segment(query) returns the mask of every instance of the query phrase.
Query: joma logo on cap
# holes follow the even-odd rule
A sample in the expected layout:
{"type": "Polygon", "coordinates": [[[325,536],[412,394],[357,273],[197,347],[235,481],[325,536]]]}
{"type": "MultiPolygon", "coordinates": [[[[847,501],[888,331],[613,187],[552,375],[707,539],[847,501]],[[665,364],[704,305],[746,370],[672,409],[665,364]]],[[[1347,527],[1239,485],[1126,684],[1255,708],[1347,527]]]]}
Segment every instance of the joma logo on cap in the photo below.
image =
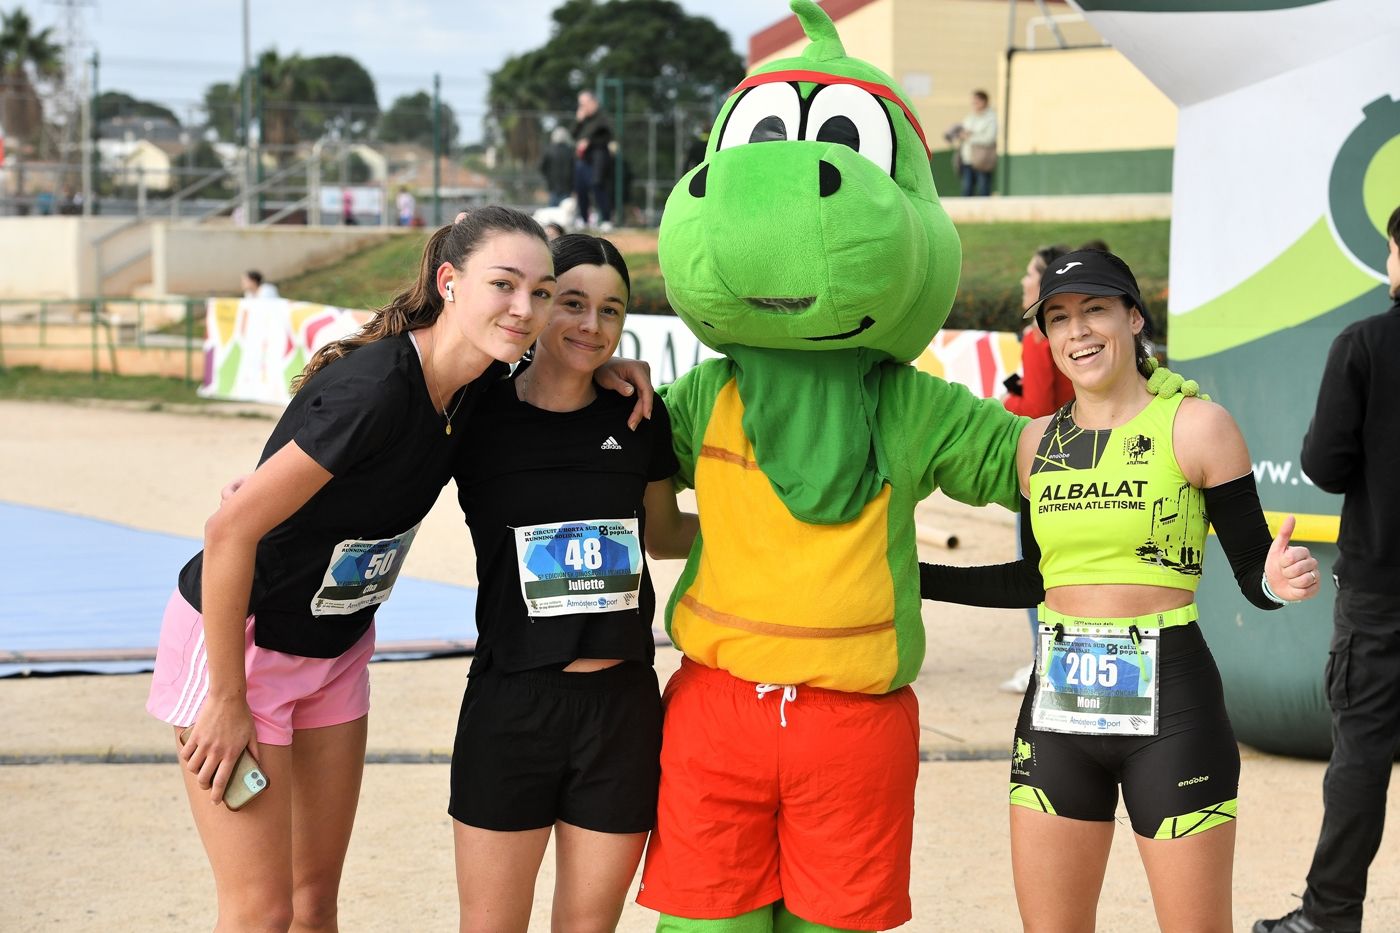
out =
{"type": "Polygon", "coordinates": [[[1074,261],[1067,264],[1056,272],[1057,275],[1062,275],[1074,267],[1084,263],[1078,261],[1074,261]]]}

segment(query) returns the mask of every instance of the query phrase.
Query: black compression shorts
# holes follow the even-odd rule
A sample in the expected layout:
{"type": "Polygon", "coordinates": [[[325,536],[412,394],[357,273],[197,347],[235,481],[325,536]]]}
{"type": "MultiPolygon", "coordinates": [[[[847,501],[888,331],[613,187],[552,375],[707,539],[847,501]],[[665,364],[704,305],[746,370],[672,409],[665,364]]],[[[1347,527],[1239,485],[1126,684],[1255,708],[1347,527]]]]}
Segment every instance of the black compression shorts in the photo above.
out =
{"type": "Polygon", "coordinates": [[[551,826],[558,820],[589,830],[610,833],[648,832],[656,818],[662,712],[656,672],[648,663],[626,662],[597,672],[577,673],[540,669],[507,674],[493,668],[471,677],[464,697],[452,759],[449,815],[465,824],[495,831],[521,831],[551,826]]]}
{"type": "Polygon", "coordinates": [[[1033,676],[1022,705],[1013,742],[1010,792],[1012,804],[1078,820],[1107,821],[1114,819],[1120,783],[1134,832],[1151,839],[1181,838],[1234,820],[1241,760],[1226,710],[1219,673],[1198,626],[1194,623],[1162,629],[1159,644],[1158,734],[1154,736],[1083,735],[1038,731],[1031,727],[1032,703],[1038,681],[1033,676]]]}

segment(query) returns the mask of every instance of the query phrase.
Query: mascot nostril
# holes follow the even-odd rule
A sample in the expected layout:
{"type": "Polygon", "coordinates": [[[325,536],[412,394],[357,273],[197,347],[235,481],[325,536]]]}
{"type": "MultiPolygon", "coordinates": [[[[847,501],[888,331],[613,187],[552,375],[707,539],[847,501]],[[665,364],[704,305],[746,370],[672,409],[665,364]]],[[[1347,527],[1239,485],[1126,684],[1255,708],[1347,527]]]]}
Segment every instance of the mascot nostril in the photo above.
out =
{"type": "Polygon", "coordinates": [[[697,173],[691,178],[688,188],[690,194],[697,199],[705,197],[706,189],[706,182],[708,170],[708,164],[701,167],[697,173]]]}
{"type": "Polygon", "coordinates": [[[839,170],[832,164],[822,160],[819,164],[819,189],[821,197],[827,197],[839,190],[841,183],[841,175],[839,170]]]}

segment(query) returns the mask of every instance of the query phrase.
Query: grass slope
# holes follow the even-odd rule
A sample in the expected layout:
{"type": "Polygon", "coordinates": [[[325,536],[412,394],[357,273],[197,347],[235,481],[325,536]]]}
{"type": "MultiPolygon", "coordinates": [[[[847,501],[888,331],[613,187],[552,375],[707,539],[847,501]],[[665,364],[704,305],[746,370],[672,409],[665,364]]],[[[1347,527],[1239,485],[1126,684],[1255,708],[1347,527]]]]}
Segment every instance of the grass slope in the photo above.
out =
{"type": "MultiPolygon", "coordinates": [[[[958,228],[963,242],[964,258],[960,288],[947,327],[1018,331],[1021,294],[1019,283],[1033,250],[1052,242],[1077,247],[1089,239],[1102,239],[1134,267],[1144,299],[1149,303],[1159,338],[1165,338],[1169,221],[1099,223],[1002,223],[966,224],[958,228]]],[[[341,263],[282,282],[279,287],[285,297],[351,308],[374,309],[384,305],[394,294],[410,286],[417,272],[426,233],[421,236],[401,236],[352,256],[341,263]]],[[[625,252],[634,288],[632,310],[641,313],[671,313],[654,249],[625,252]]]]}

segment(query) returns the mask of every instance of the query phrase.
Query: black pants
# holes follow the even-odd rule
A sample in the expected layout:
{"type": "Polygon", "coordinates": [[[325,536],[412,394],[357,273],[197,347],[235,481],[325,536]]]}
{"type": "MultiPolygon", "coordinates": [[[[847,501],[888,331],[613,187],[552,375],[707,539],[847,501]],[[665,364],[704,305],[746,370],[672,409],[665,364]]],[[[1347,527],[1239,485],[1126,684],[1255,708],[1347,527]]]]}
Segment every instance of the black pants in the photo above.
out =
{"type": "Polygon", "coordinates": [[[1347,931],[1360,930],[1369,867],[1381,843],[1389,781],[1400,740],[1400,597],[1338,589],[1334,612],[1334,633],[1327,663],[1326,687],[1332,714],[1334,747],[1324,781],[1324,819],[1303,899],[1307,915],[1321,925],[1347,931]]]}

